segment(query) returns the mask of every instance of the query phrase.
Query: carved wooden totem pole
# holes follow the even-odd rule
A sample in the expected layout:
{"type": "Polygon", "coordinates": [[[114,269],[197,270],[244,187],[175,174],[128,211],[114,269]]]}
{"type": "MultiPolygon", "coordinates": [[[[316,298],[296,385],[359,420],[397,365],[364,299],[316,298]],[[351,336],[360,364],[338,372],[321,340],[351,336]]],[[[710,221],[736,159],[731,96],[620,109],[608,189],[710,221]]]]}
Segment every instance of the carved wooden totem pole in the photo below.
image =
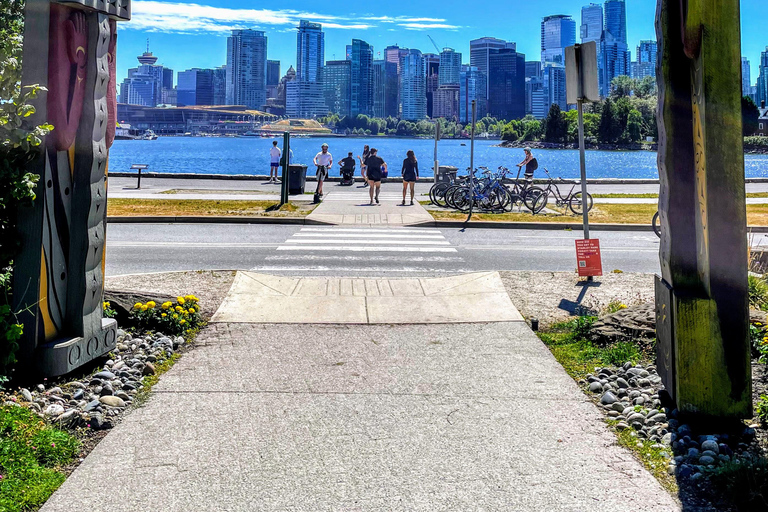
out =
{"type": "Polygon", "coordinates": [[[741,114],[741,48],[739,0],[659,0],[657,12],[659,111],[659,149],[658,160],[661,185],[659,208],[662,227],[660,256],[662,273],[656,284],[658,357],[659,369],[668,390],[681,412],[703,417],[732,418],[752,417],[747,276],[747,245],[743,146],[741,114]]]}
{"type": "Polygon", "coordinates": [[[130,20],[130,0],[26,0],[23,83],[47,86],[48,94],[41,94],[35,104],[37,110],[33,122],[50,122],[55,128],[44,142],[31,170],[40,176],[35,205],[21,215],[22,252],[16,261],[13,296],[16,310],[24,310],[20,317],[25,329],[18,356],[23,371],[35,371],[51,376],[64,374],[114,349],[116,336],[116,323],[102,315],[108,151],[114,139],[116,124],[116,20],[130,20]]]}

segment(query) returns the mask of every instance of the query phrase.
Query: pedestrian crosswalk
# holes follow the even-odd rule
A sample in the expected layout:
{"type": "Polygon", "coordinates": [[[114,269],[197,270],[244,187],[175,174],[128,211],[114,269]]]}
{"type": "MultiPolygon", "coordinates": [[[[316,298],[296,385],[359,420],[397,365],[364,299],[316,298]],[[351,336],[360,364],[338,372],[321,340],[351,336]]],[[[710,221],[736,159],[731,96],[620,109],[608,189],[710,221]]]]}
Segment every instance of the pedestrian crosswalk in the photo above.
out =
{"type": "MultiPolygon", "coordinates": [[[[344,201],[362,204],[366,204],[370,202],[370,195],[367,189],[356,192],[334,192],[326,195],[323,199],[325,201],[344,201]]],[[[379,196],[380,202],[395,203],[400,204],[403,199],[402,193],[386,193],[382,192],[379,196]]],[[[416,200],[428,198],[427,196],[421,197],[418,196],[414,198],[416,200]]],[[[409,201],[411,196],[407,196],[409,201]]]]}
{"type": "Polygon", "coordinates": [[[457,268],[465,261],[458,253],[457,247],[451,244],[438,229],[400,227],[362,227],[358,228],[341,226],[319,227],[304,227],[278,246],[275,254],[265,257],[264,265],[254,269],[259,271],[332,272],[419,272],[428,273],[461,271],[457,268]]]}

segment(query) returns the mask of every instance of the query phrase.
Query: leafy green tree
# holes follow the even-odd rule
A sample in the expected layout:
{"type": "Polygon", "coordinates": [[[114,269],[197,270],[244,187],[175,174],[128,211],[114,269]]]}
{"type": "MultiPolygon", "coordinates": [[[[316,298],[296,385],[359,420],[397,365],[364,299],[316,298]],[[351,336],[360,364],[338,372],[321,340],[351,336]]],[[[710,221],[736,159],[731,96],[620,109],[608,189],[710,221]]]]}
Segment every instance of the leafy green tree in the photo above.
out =
{"type": "Polygon", "coordinates": [[[616,123],[614,117],[614,104],[609,97],[603,104],[598,127],[597,137],[600,142],[605,143],[610,143],[615,142],[615,127],[616,123]]]}
{"type": "Polygon", "coordinates": [[[552,104],[547,116],[544,121],[544,137],[546,142],[562,142],[566,139],[567,133],[567,122],[559,104],[552,104]]]}
{"type": "Polygon", "coordinates": [[[647,76],[639,80],[635,81],[635,86],[634,90],[635,94],[638,98],[646,98],[653,97],[657,96],[657,82],[655,77],[647,76]]]}
{"type": "Polygon", "coordinates": [[[756,134],[759,126],[759,118],[760,114],[757,106],[751,97],[745,96],[741,99],[743,129],[743,136],[751,136],[756,134]]]}
{"type": "Polygon", "coordinates": [[[542,122],[531,117],[531,119],[525,119],[522,121],[523,129],[523,133],[519,140],[530,142],[536,141],[540,140],[543,135],[543,131],[542,122]]]}
{"type": "Polygon", "coordinates": [[[621,98],[630,96],[635,87],[635,81],[627,75],[621,75],[614,78],[611,82],[611,89],[610,94],[611,98],[615,100],[621,98]]]}
{"type": "Polygon", "coordinates": [[[637,109],[633,109],[629,111],[626,130],[626,137],[631,142],[641,141],[643,124],[642,114],[637,109]]]}

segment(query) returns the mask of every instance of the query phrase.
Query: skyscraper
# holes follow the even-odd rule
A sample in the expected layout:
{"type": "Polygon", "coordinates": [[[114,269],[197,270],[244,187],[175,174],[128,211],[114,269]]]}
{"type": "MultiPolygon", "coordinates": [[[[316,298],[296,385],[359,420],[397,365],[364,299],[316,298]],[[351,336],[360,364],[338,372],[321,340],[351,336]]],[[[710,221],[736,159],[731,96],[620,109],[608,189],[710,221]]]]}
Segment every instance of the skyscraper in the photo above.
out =
{"type": "Polygon", "coordinates": [[[548,62],[552,62],[564,65],[564,49],[575,44],[576,40],[576,23],[571,16],[563,15],[554,15],[543,18],[541,25],[541,58],[543,66],[548,62]]]}
{"type": "Polygon", "coordinates": [[[213,105],[226,105],[226,66],[222,66],[212,70],[213,94],[213,105]]]}
{"type": "Polygon", "coordinates": [[[323,73],[323,87],[325,102],[329,112],[335,113],[341,116],[346,116],[350,115],[352,92],[352,61],[348,60],[338,60],[336,61],[327,61],[323,73]]]}
{"type": "Polygon", "coordinates": [[[434,101],[434,94],[437,90],[439,86],[440,55],[429,53],[428,54],[424,54],[426,77],[427,116],[431,118],[434,113],[433,109],[434,101]]]}
{"type": "Polygon", "coordinates": [[[544,108],[544,112],[540,112],[541,117],[545,117],[551,104],[558,104],[563,111],[567,109],[566,79],[565,68],[566,67],[554,64],[551,64],[544,67],[543,74],[543,93],[545,101],[544,108]]]}
{"type": "Polygon", "coordinates": [[[434,94],[433,105],[433,118],[445,118],[450,120],[459,119],[459,107],[460,87],[459,82],[455,84],[446,84],[440,85],[434,94]]]}
{"type": "Polygon", "coordinates": [[[204,69],[195,68],[184,71],[178,73],[177,88],[177,106],[203,105],[214,105],[214,87],[213,80],[214,70],[210,69],[204,69]]]}
{"type": "Polygon", "coordinates": [[[400,96],[402,119],[413,121],[418,121],[426,118],[426,97],[425,68],[423,55],[419,50],[411,49],[400,59],[400,96]]]}
{"type": "Polygon", "coordinates": [[[606,0],[604,8],[605,16],[605,21],[604,30],[611,33],[616,41],[627,44],[627,33],[626,10],[625,0],[606,0]]]}
{"type": "Polygon", "coordinates": [[[742,57],[742,96],[749,96],[751,92],[751,63],[746,57],[742,57]]]}
{"type": "Polygon", "coordinates": [[[373,112],[373,117],[385,117],[386,93],[386,61],[382,59],[373,61],[372,72],[373,92],[372,90],[373,112]]]}
{"type": "MultiPolygon", "coordinates": [[[[491,37],[485,37],[470,41],[470,66],[475,68],[486,77],[486,88],[488,88],[488,75],[490,54],[501,49],[516,49],[516,44],[512,42],[507,42],[503,40],[491,37]]],[[[489,89],[486,89],[485,97],[487,101],[489,95],[489,89]]]]}
{"type": "Polygon", "coordinates": [[[297,66],[295,79],[286,83],[286,113],[289,117],[300,118],[311,118],[325,115],[328,111],[325,101],[321,80],[324,61],[324,35],[321,24],[300,20],[297,36],[297,66]]]}
{"type": "Polygon", "coordinates": [[[541,62],[537,61],[526,61],[525,66],[525,78],[541,78],[542,74],[542,67],[541,62]]]}
{"type": "Polygon", "coordinates": [[[231,105],[243,105],[251,109],[262,109],[266,103],[267,47],[267,38],[264,31],[245,30],[233,30],[227,41],[227,79],[226,102],[231,105]]]}
{"type": "Polygon", "coordinates": [[[275,98],[277,94],[277,87],[281,78],[280,71],[280,60],[267,60],[267,74],[266,78],[267,90],[266,94],[267,98],[275,98]]]}
{"type": "Polygon", "coordinates": [[[470,66],[462,66],[460,77],[459,112],[459,121],[464,124],[471,123],[471,109],[472,101],[475,100],[477,108],[476,113],[478,120],[484,117],[488,114],[486,93],[487,89],[487,79],[485,74],[480,72],[476,67],[470,66]]]}
{"type": "Polygon", "coordinates": [[[373,109],[373,47],[366,42],[358,39],[353,39],[352,44],[349,48],[349,56],[348,58],[351,63],[351,101],[350,112],[352,116],[362,114],[371,116],[373,109]]]}
{"type": "Polygon", "coordinates": [[[460,76],[462,55],[451,48],[444,48],[440,54],[439,73],[439,85],[458,84],[460,76]]]}
{"type": "Polygon", "coordinates": [[[768,106],[768,45],[765,51],[761,53],[760,63],[758,69],[759,74],[758,76],[755,101],[759,107],[764,100],[768,106]]]}
{"type": "Polygon", "coordinates": [[[657,49],[657,42],[654,40],[641,40],[636,52],[636,66],[635,70],[632,74],[633,78],[640,79],[647,77],[656,77],[657,49]]]}
{"type": "Polygon", "coordinates": [[[604,21],[603,20],[603,7],[599,4],[591,3],[587,6],[582,7],[581,12],[581,22],[580,35],[582,43],[594,41],[598,43],[602,37],[604,21]]]}
{"type": "Polygon", "coordinates": [[[164,102],[163,93],[173,89],[172,70],[156,64],[158,58],[149,51],[149,43],[147,43],[147,51],[138,57],[139,67],[128,69],[128,76],[120,86],[120,101],[124,103],[154,107],[164,102]]]}
{"type": "Polygon", "coordinates": [[[490,115],[499,119],[509,120],[522,118],[525,114],[525,55],[511,49],[502,49],[490,54],[488,78],[490,93],[488,104],[488,111],[490,115]]]}
{"type": "Polygon", "coordinates": [[[402,48],[396,45],[392,45],[385,48],[384,56],[384,60],[388,62],[396,64],[397,88],[398,99],[397,100],[398,110],[395,116],[399,116],[401,112],[402,101],[400,97],[402,72],[401,74],[401,62],[402,58],[408,55],[409,51],[408,49],[402,48]]]}
{"type": "Polygon", "coordinates": [[[618,76],[632,74],[631,65],[631,54],[627,45],[626,22],[626,6],[624,0],[606,0],[604,7],[604,13],[605,22],[603,34],[600,43],[599,53],[600,57],[599,70],[599,88],[602,96],[609,96],[612,80],[618,76]]]}

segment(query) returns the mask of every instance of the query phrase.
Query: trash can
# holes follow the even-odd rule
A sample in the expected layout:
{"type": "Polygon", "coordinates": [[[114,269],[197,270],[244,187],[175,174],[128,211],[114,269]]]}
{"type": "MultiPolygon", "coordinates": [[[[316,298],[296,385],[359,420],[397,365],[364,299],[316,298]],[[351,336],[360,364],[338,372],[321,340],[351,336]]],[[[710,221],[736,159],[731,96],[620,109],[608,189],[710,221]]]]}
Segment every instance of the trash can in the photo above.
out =
{"type": "Polygon", "coordinates": [[[439,166],[436,182],[439,183],[446,183],[454,181],[456,179],[458,168],[451,166],[439,166]]]}
{"type": "Polygon", "coordinates": [[[307,166],[302,164],[290,164],[288,171],[289,176],[288,181],[288,191],[290,195],[303,194],[305,191],[306,176],[307,166]]]}

